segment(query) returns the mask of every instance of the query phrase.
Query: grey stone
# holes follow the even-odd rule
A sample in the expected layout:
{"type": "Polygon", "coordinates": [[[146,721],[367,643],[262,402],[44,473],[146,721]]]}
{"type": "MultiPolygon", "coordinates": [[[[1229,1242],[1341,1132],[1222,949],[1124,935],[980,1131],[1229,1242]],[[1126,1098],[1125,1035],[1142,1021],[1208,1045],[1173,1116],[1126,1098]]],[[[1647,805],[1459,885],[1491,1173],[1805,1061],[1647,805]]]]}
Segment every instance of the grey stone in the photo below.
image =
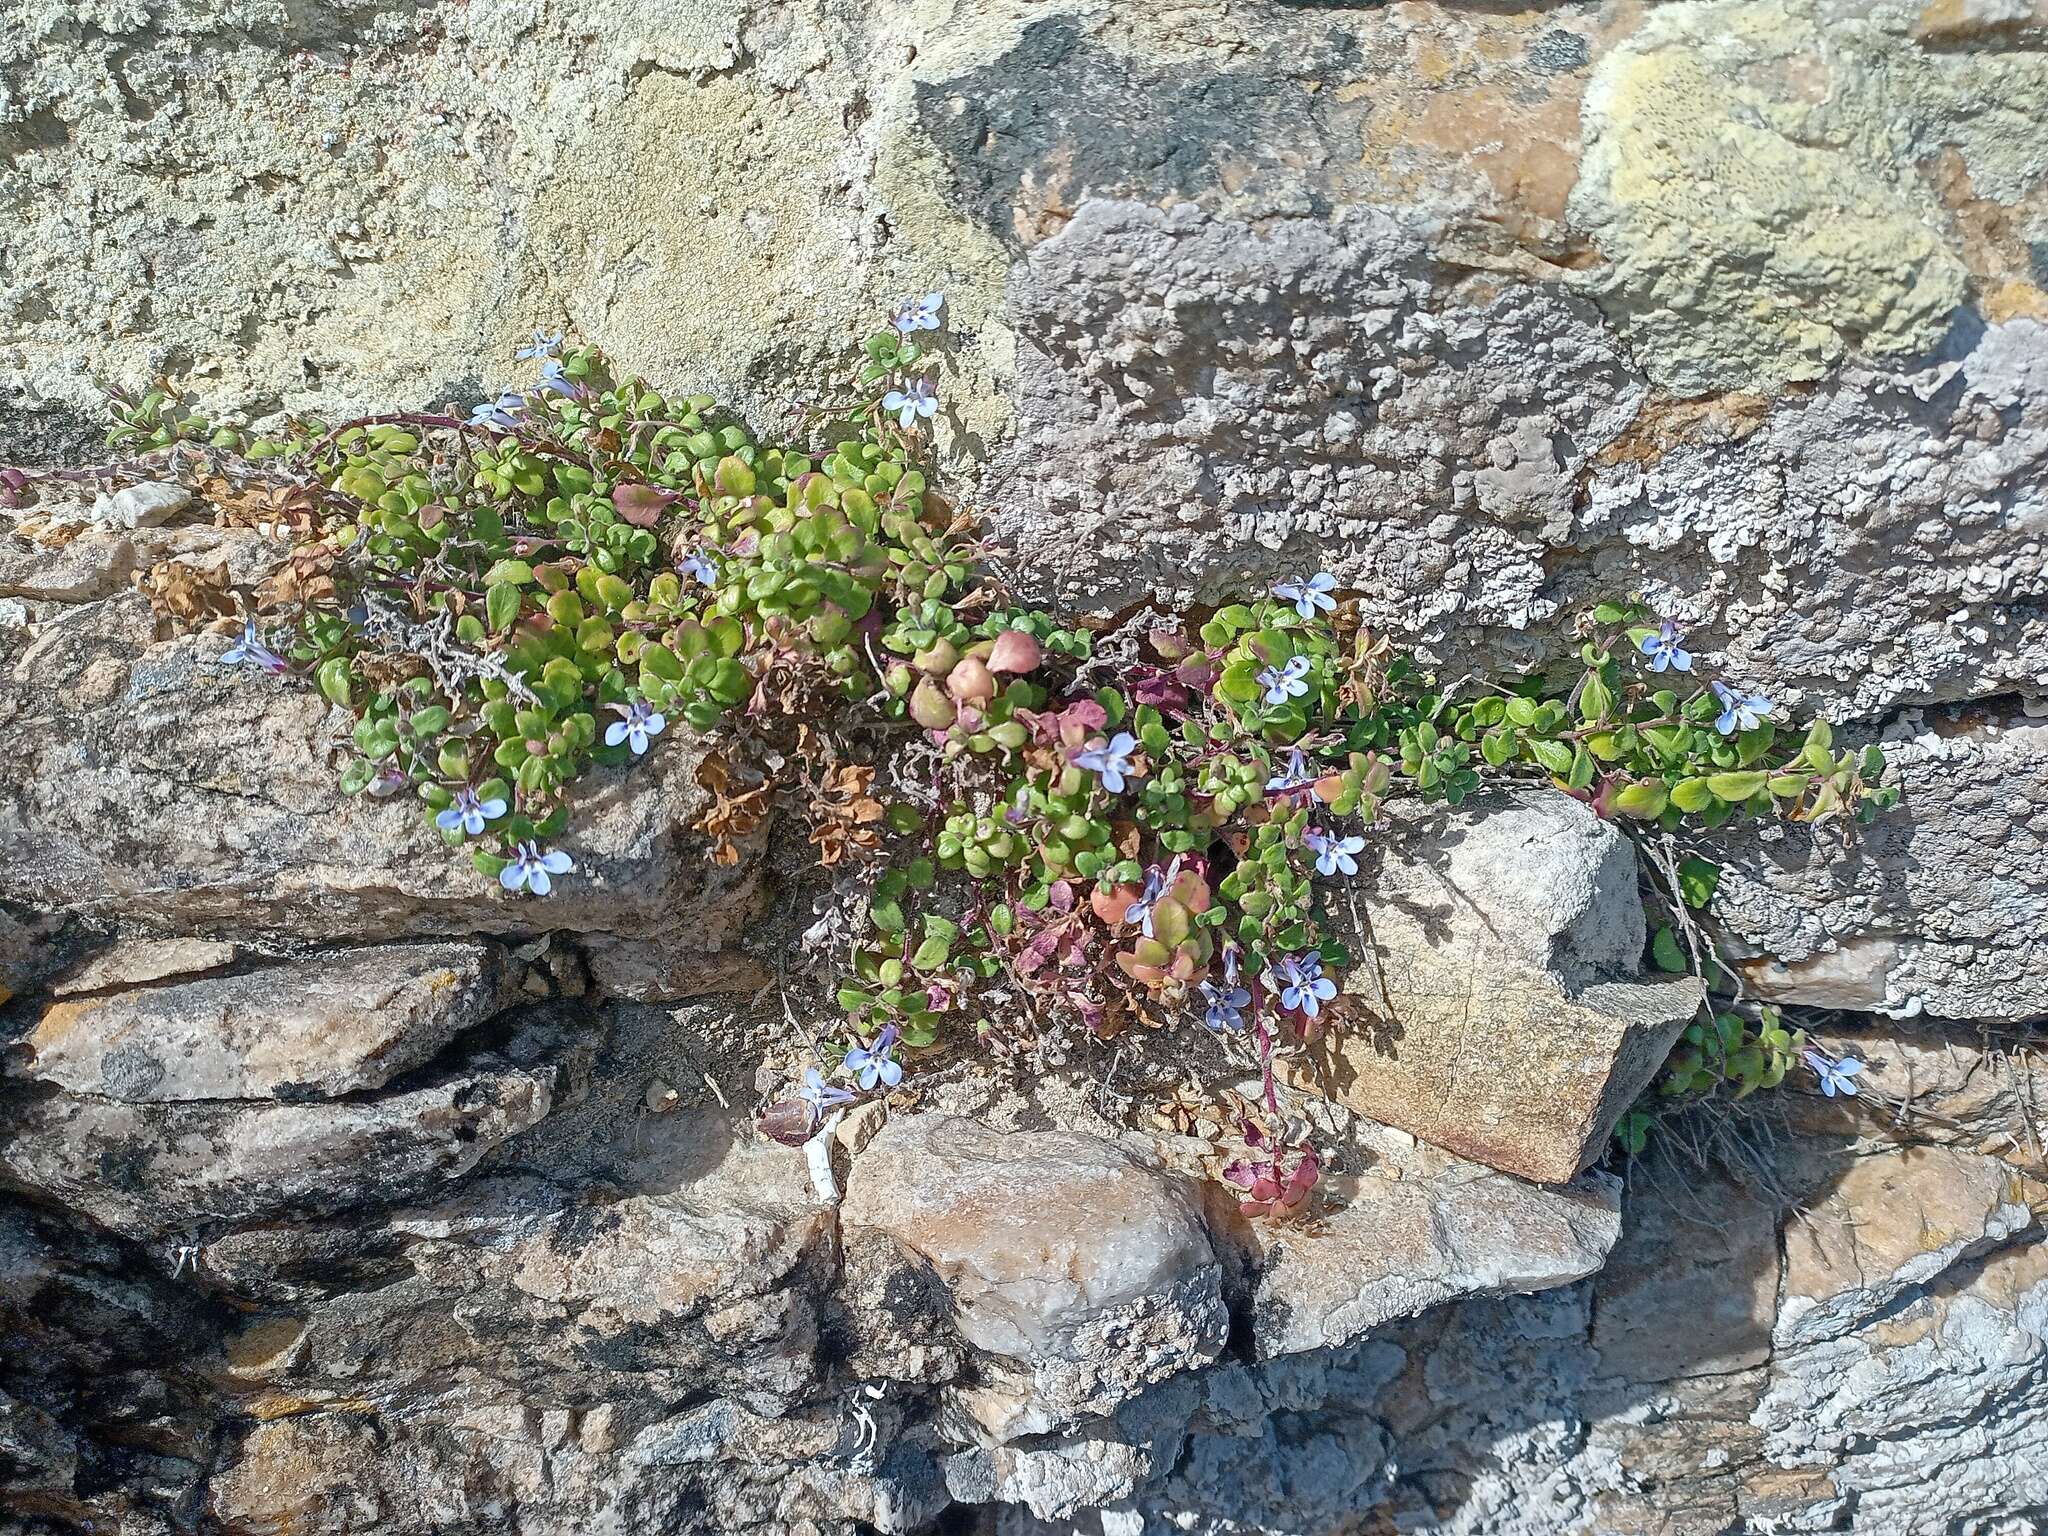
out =
{"type": "MultiPolygon", "coordinates": [[[[247,1103],[149,1104],[110,1098],[56,1096],[13,1106],[10,1138],[0,1150],[0,1181],[64,1202],[110,1228],[139,1237],[159,1237],[202,1223],[276,1219],[291,1213],[324,1213],[365,1202],[405,1200],[473,1168],[492,1147],[543,1118],[552,1106],[557,1071],[480,1063],[474,1072],[384,1098],[325,1105],[247,1103]]],[[[144,1093],[151,1087],[148,1071],[136,1071],[120,1085],[144,1093]]]]}
{"type": "Polygon", "coordinates": [[[1885,742],[1903,797],[1899,805],[1845,843],[1823,829],[1779,828],[1712,853],[1724,872],[1708,915],[1740,958],[1746,981],[1766,998],[1824,1007],[2000,1022],[2048,1015],[2048,769],[2048,725],[2017,719],[1932,716],[1898,740],[1885,742]]]}
{"type": "Polygon", "coordinates": [[[90,513],[91,521],[106,527],[130,530],[160,526],[192,506],[194,499],[188,490],[175,483],[146,482],[99,495],[93,502],[90,513]]]}
{"type": "Polygon", "coordinates": [[[50,1005],[29,1037],[27,1074],[76,1092],[130,1100],[202,1100],[329,1097],[377,1087],[433,1059],[445,1046],[519,996],[513,971],[496,945],[469,943],[382,946],[308,958],[229,977],[194,980],[50,1005]]]}
{"type": "Polygon", "coordinates": [[[32,636],[0,631],[0,721],[13,749],[0,776],[0,863],[11,871],[9,897],[58,911],[152,926],[163,932],[288,940],[373,940],[459,931],[592,930],[627,935],[699,956],[717,951],[744,927],[759,871],[752,861],[728,869],[712,864],[692,823],[711,803],[694,776],[702,745],[678,729],[663,738],[662,752],[629,771],[597,771],[585,782],[573,831],[561,844],[578,866],[544,903],[506,894],[442,842],[417,804],[342,795],[330,757],[337,722],[317,694],[218,663],[225,641],[206,635],[155,643],[145,603],[132,597],[62,609],[32,636]]]}
{"type": "Polygon", "coordinates": [[[959,1333],[990,1365],[1013,1364],[1021,1371],[961,1393],[963,1412],[997,1443],[1109,1410],[1145,1386],[1217,1357],[1227,1331],[1220,1271],[1190,1188],[1142,1156],[1104,1139],[1067,1132],[997,1133],[964,1119],[924,1116],[895,1120],[875,1138],[855,1165],[840,1216],[850,1235],[864,1229],[887,1235],[934,1272],[945,1287],[959,1333]]]}
{"type": "Polygon", "coordinates": [[[232,963],[241,952],[234,944],[221,940],[140,938],[119,941],[53,981],[49,989],[53,997],[63,998],[149,984],[219,969],[232,963]]]}
{"type": "Polygon", "coordinates": [[[1289,1081],[1481,1163],[1534,1180],[1562,1183],[1603,1153],[1616,1120],[1650,1080],[1702,998],[1693,979],[1636,979],[1645,938],[1634,851],[1619,830],[1565,795],[1531,791],[1391,824],[1355,899],[1332,909],[1331,921],[1358,962],[1346,973],[1333,1027],[1282,1069],[1289,1081]]]}
{"type": "Polygon", "coordinates": [[[1589,1174],[1560,1189],[1534,1185],[1416,1145],[1411,1138],[1362,1125],[1347,1152],[1365,1165],[1363,1173],[1326,1175],[1319,1184],[1316,1220],[1297,1226],[1218,1222],[1247,1251],[1251,1351],[1254,1359],[1339,1348],[1381,1326],[1468,1295],[1527,1293],[1568,1284],[1598,1271],[1621,1231],[1618,1184],[1608,1175],[1589,1174]]]}

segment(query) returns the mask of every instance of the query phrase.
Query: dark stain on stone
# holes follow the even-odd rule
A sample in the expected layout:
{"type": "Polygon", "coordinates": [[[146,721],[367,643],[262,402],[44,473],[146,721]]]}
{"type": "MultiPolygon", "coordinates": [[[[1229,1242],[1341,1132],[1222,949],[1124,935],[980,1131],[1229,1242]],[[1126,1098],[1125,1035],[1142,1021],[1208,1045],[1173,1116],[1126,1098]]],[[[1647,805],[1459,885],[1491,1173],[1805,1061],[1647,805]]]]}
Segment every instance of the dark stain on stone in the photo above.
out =
{"type": "Polygon", "coordinates": [[[1590,48],[1586,38],[1579,34],[1560,28],[1552,28],[1544,33],[1528,50],[1527,59],[1533,67],[1552,73],[1570,72],[1584,67],[1590,60],[1590,48]]]}
{"type": "Polygon", "coordinates": [[[131,1043],[120,1045],[102,1056],[101,1069],[102,1082],[108,1095],[120,1099],[139,1099],[147,1096],[165,1077],[166,1069],[161,1061],[140,1046],[131,1043]]]}
{"type": "Polygon", "coordinates": [[[568,1207],[553,1225],[548,1235],[549,1246],[556,1252],[567,1257],[575,1257],[600,1236],[617,1231],[621,1224],[621,1218],[613,1204],[585,1201],[568,1207]]]}
{"type": "Polygon", "coordinates": [[[2029,242],[2028,251],[2031,280],[2038,286],[2048,287],[2048,241],[2029,242]]]}
{"type": "Polygon", "coordinates": [[[954,202],[1012,247],[1026,243],[1025,226],[1047,234],[1087,194],[1198,198],[1225,188],[1226,171],[1241,186],[1265,166],[1282,172],[1297,199],[1301,182],[1331,154],[1318,100],[1301,82],[1338,73],[1359,54],[1355,38],[1333,37],[1311,52],[1274,50],[1286,63],[1227,69],[1172,69],[1119,56],[1088,40],[1070,20],[1050,19],[1032,24],[1007,55],[950,80],[919,83],[915,98],[922,130],[953,168],[954,202]]]}
{"type": "Polygon", "coordinates": [[[105,456],[105,422],[64,406],[30,405],[25,399],[0,397],[0,465],[75,467],[100,462],[105,456]]]}

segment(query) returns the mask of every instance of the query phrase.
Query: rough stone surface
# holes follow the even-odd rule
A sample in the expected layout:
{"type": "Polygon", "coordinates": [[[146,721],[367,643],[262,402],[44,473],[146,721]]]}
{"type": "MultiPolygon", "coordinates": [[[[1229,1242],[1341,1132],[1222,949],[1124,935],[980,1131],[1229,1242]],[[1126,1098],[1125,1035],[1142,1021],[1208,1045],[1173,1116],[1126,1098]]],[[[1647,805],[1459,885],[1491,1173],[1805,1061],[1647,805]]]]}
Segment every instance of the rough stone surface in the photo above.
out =
{"type": "Polygon", "coordinates": [[[323,956],[224,978],[199,980],[51,1005],[28,1038],[27,1074],[75,1092],[134,1102],[336,1096],[375,1087],[433,1058],[448,1042],[488,1018],[518,994],[502,952],[487,944],[464,943],[374,947],[323,956]]]}
{"type": "Polygon", "coordinates": [[[234,944],[225,941],[196,939],[136,939],[116,942],[84,964],[70,970],[50,983],[50,994],[59,999],[140,986],[220,969],[232,963],[241,952],[234,944]]]}
{"type": "Polygon", "coordinates": [[[1370,1115],[1475,1160],[1535,1180],[1562,1183],[1603,1152],[1616,1119],[1646,1084],[1699,1004],[1699,985],[1689,979],[1635,980],[1645,935],[1633,850],[1620,832],[1565,796],[1521,797],[1428,818],[1392,833],[1357,900],[1364,922],[1353,931],[1348,907],[1332,913],[1359,962],[1344,980],[1343,1026],[1327,1032],[1288,1076],[1370,1115]]]}
{"type": "Polygon", "coordinates": [[[1747,979],[1765,996],[1824,1007],[2000,1021],[2048,1016],[2048,928],[2042,923],[2048,864],[2048,723],[1935,718],[1886,747],[1897,763],[1903,803],[1843,847],[1823,836],[1788,828],[1717,853],[1725,871],[1709,916],[1732,937],[1731,953],[1758,956],[1743,968],[1747,979]]]}
{"type": "MultiPolygon", "coordinates": [[[[1715,938],[1754,991],[1831,1010],[1810,1021],[1870,1064],[1851,1104],[1790,1086],[1730,1130],[1747,1182],[1661,1152],[1633,1171],[1618,1244],[1588,1279],[1613,1224],[1598,1190],[1536,1190],[1305,1106],[1348,1201],[1299,1229],[1251,1229],[1122,1142],[1135,1070],[1093,1058],[1024,1085],[921,1069],[927,1103],[983,1104],[983,1141],[1066,1146],[1051,1171],[1139,1191],[1100,1232],[1091,1195],[981,1218],[957,1273],[852,1217],[926,1111],[843,1138],[849,1212],[820,1204],[797,1156],[744,1133],[759,1061],[791,1028],[722,951],[751,918],[755,875],[705,872],[689,745],[600,790],[569,882],[541,910],[476,887],[407,808],[338,800],[315,703],[213,667],[221,637],[160,642],[130,583],[164,558],[258,574],[276,546],[121,487],[67,487],[0,538],[0,1037],[15,1043],[109,938],[234,944],[237,966],[284,947],[560,930],[525,979],[540,1004],[415,1051],[409,1071],[329,1101],[128,1102],[50,1082],[0,1085],[0,1526],[40,1536],[293,1532],[1076,1536],[1718,1536],[1830,1531],[2019,1536],[2048,1521],[2048,1309],[2037,1019],[2048,1012],[2042,703],[2048,687],[2048,11],[2039,0],[1676,0],[1651,7],[787,0],[555,7],[416,0],[13,0],[0,31],[0,461],[98,458],[94,379],[165,379],[217,414],[470,403],[515,380],[509,351],[533,324],[570,325],[661,384],[712,388],[766,427],[893,293],[946,290],[938,452],[989,522],[1017,590],[1089,610],[1220,598],[1321,567],[1448,679],[1561,662],[1583,602],[1634,590],[1685,624],[1700,665],[1892,750],[1907,800],[1843,854],[1795,829],[1716,843],[1715,938]],[[1017,1223],[1088,1276],[1094,1239],[1150,1231],[1176,1260],[1103,1312],[1071,1275],[1035,1299],[1000,1238],[1017,1223]],[[964,1334],[1036,1318],[1060,1344],[1020,1360],[964,1334]]],[[[1570,881],[1515,891],[1528,855],[1507,824],[1474,834],[1457,885],[1505,906],[1513,972],[1584,1008],[1637,959],[1570,881]]],[[[197,984],[183,957],[129,953],[64,1002],[197,984]]],[[[1490,1142],[1518,1111],[1556,1151],[1572,1136],[1536,1113],[1524,1102],[1469,1107],[1490,1142]]],[[[1483,939],[1461,903],[1428,898],[1435,944],[1483,939]]],[[[253,1094],[270,1078],[221,1044],[219,1079],[253,1094]]],[[[1017,1177],[965,1168],[929,1202],[1017,1177]]],[[[1583,1111],[1592,1081],[1567,1072],[1553,1095],[1583,1111]]]]}
{"type": "Polygon", "coordinates": [[[947,1290],[960,1334],[976,1351],[1022,1365],[1029,1385],[997,1384],[966,1395],[965,1410],[998,1440],[1049,1430],[1089,1412],[1105,1412],[1146,1385],[1216,1358],[1227,1334],[1221,1275],[1193,1190],[1142,1157],[1098,1138],[1063,1133],[997,1134],[966,1120],[931,1117],[895,1122],[871,1143],[858,1163],[842,1214],[850,1232],[876,1230],[926,1262],[947,1290]]]}
{"type": "Polygon", "coordinates": [[[1341,1348],[1380,1326],[1468,1295],[1547,1291],[1598,1271],[1620,1233],[1619,1186],[1607,1175],[1589,1174],[1563,1189],[1544,1189],[1415,1144],[1402,1132],[1367,1127],[1358,1140],[1365,1171],[1328,1177],[1326,1214],[1300,1230],[1236,1223],[1250,1270],[1251,1347],[1256,1358],[1341,1348]]]}
{"type": "Polygon", "coordinates": [[[328,756],[337,726],[317,694],[217,662],[226,642],[207,634],[154,643],[146,604],[131,596],[60,609],[34,632],[0,631],[0,725],[12,747],[0,776],[0,863],[10,870],[9,896],[51,909],[176,932],[314,940],[369,939],[547,927],[659,936],[688,952],[710,953],[738,935],[746,921],[757,869],[713,866],[691,824],[711,802],[693,775],[701,753],[686,733],[671,733],[658,760],[631,774],[596,772],[565,848],[578,865],[540,913],[464,866],[414,805],[342,795],[328,756]]]}

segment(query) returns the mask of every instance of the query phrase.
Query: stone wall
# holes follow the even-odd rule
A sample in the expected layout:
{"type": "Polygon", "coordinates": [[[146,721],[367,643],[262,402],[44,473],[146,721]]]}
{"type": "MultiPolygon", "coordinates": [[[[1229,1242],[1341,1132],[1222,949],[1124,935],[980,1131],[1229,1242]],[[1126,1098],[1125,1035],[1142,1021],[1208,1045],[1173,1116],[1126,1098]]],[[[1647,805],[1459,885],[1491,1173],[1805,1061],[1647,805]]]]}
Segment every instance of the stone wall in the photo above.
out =
{"type": "MultiPolygon", "coordinates": [[[[0,462],[90,459],[92,376],[170,382],[245,415],[476,400],[508,381],[524,333],[565,323],[651,377],[713,388],[766,429],[896,292],[947,291],[939,446],[1029,595],[1088,611],[1205,600],[1318,566],[1446,672],[1543,664],[1584,600],[1636,590],[1684,621],[1708,662],[1893,754],[1905,802],[1846,850],[1786,828],[1732,846],[1710,921],[1752,988],[1816,1008],[1872,1066],[1856,1107],[1788,1089],[1691,1158],[1569,1178],[1603,1140],[1610,1097],[1678,1013],[1592,996],[1555,947],[1485,963],[1518,979],[1486,1028],[1556,1035],[1568,1002],[1581,1057],[1547,1081],[1461,1082],[1419,1127],[1475,1163],[1354,1114],[1408,1115],[1376,1077],[1343,1106],[1298,1100],[1336,1154],[1324,1216],[1301,1230],[1244,1221],[1203,1176],[1212,1147],[1147,1113],[1181,1081],[1174,1060],[1079,1061],[1001,1086],[963,1071],[823,1147],[826,1181],[745,1123],[787,1065],[789,1019],[767,991],[818,895],[753,843],[735,870],[704,864],[692,743],[631,784],[602,775],[550,933],[495,895],[458,891],[413,817],[338,797],[323,760],[332,725],[311,695],[218,675],[207,638],[159,638],[129,580],[165,558],[224,557],[245,578],[278,552],[199,507],[51,542],[0,532],[0,1532],[1000,1532],[1023,1536],[1254,1532],[2027,1532],[2048,1516],[2048,1277],[2037,1021],[2048,1014],[2048,19],[2040,0],[1716,0],[1536,6],[1023,0],[513,0],[13,0],[0,33],[0,462]]],[[[1481,937],[1423,926],[1400,939],[1417,975],[1470,972],[1481,937]]],[[[1557,933],[1556,884],[1500,882],[1516,935],[1557,933]]],[[[1470,1063],[1464,1036],[1410,1062],[1470,1063]]],[[[1415,880],[1453,860],[1420,844],[1415,880]]]]}
{"type": "Polygon", "coordinates": [[[938,435],[954,472],[977,486],[1019,589],[1083,608],[1220,596],[1302,566],[1326,566],[1445,667],[1528,665],[1559,653],[1561,620],[1590,597],[1636,589],[1692,626],[1696,649],[1781,702],[1897,744],[1907,779],[1964,792],[1910,795],[1879,860],[1821,868],[1796,841],[1760,850],[1723,905],[1735,948],[1779,961],[1766,983],[1787,997],[1981,1019],[2048,1012],[2038,861],[2046,838],[2037,718],[2048,681],[2048,146],[2048,25],[2026,0],[1557,6],[1519,10],[1236,1],[1151,10],[1083,4],[170,5],[24,0],[0,47],[0,347],[9,394],[0,459],[87,453],[92,377],[165,377],[216,407],[252,413],[474,399],[509,380],[512,344],[534,324],[567,324],[656,378],[707,384],[768,427],[890,294],[944,288],[951,321],[938,435]]]}

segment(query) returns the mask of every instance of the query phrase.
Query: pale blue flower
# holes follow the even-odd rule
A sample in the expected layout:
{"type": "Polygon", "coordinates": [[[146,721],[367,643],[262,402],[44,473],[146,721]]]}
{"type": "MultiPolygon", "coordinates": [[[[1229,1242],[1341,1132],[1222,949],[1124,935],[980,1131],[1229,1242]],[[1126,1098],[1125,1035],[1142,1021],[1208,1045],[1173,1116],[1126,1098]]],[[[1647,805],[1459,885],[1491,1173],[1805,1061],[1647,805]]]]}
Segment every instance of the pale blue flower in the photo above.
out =
{"type": "Polygon", "coordinates": [[[798,1097],[809,1106],[810,1123],[815,1127],[828,1111],[853,1102],[855,1096],[847,1090],[825,1081],[817,1067],[809,1067],[804,1070],[802,1085],[798,1092],[798,1097]]]}
{"type": "Polygon", "coordinates": [[[1318,610],[1334,611],[1335,601],[1329,594],[1335,589],[1335,578],[1327,573],[1318,573],[1312,577],[1279,583],[1271,589],[1273,595],[1294,604],[1298,614],[1305,620],[1314,618],[1318,610]]]}
{"type": "Polygon", "coordinates": [[[283,675],[289,668],[289,663],[262,642],[253,620],[246,620],[243,633],[222,656],[222,662],[228,664],[250,664],[272,676],[283,675]]]}
{"type": "Polygon", "coordinates": [[[520,346],[516,351],[516,357],[521,360],[532,360],[555,357],[563,346],[565,338],[564,333],[559,331],[551,335],[542,329],[536,328],[529,342],[520,346]]]}
{"type": "Polygon", "coordinates": [[[1310,1019],[1318,1017],[1323,1003],[1336,997],[1337,988],[1334,981],[1321,975],[1321,956],[1311,949],[1298,956],[1283,956],[1264,978],[1268,987],[1279,992],[1282,1010],[1300,1012],[1310,1019]]]}
{"type": "Polygon", "coordinates": [[[1716,721],[1716,730],[1723,735],[1758,729],[1775,707],[1769,698],[1758,695],[1744,695],[1729,689],[1717,680],[1710,685],[1723,710],[1716,721]]]}
{"type": "Polygon", "coordinates": [[[489,427],[508,432],[516,430],[519,424],[518,417],[524,407],[524,398],[516,392],[505,392],[494,402],[483,402],[474,407],[468,420],[470,426],[489,427]]]}
{"type": "Polygon", "coordinates": [[[1203,1022],[1210,1029],[1220,1032],[1242,1030],[1246,1021],[1246,1010],[1250,1007],[1252,999],[1248,990],[1229,981],[1218,983],[1205,980],[1198,986],[1204,1007],[1203,1022]]]}
{"type": "Polygon", "coordinates": [[[605,742],[610,748],[628,742],[635,756],[646,753],[649,739],[662,733],[666,723],[664,716],[643,699],[634,699],[628,705],[614,704],[608,707],[624,717],[607,728],[605,742]]]}
{"type": "Polygon", "coordinates": [[[1290,698],[1302,696],[1309,692],[1307,677],[1313,664],[1308,657],[1296,656],[1280,667],[1268,666],[1257,675],[1257,681],[1265,690],[1264,701],[1269,708],[1285,705],[1290,698]]]}
{"type": "Polygon", "coordinates": [[[919,299],[912,297],[899,298],[893,309],[890,322],[900,334],[908,335],[919,330],[936,330],[940,327],[939,312],[945,300],[941,292],[932,292],[919,299]]]}
{"type": "Polygon", "coordinates": [[[437,815],[436,824],[444,831],[462,830],[469,837],[484,835],[487,822],[504,816],[508,808],[506,800],[498,797],[482,800],[474,789],[466,787],[457,793],[453,803],[437,815]]]}
{"type": "Polygon", "coordinates": [[[1359,873],[1354,856],[1363,851],[1366,841],[1360,836],[1335,837],[1320,829],[1311,827],[1304,833],[1303,842],[1316,856],[1316,866],[1319,873],[1327,877],[1340,873],[1349,876],[1359,873]]]}
{"type": "Polygon", "coordinates": [[[893,1059],[893,1052],[899,1037],[897,1026],[891,1023],[881,1031],[872,1047],[857,1046],[846,1052],[845,1065],[857,1074],[861,1089],[871,1092],[880,1084],[890,1088],[896,1087],[902,1079],[903,1067],[893,1059]]]}
{"type": "Polygon", "coordinates": [[[582,389],[566,372],[563,364],[557,359],[550,359],[543,367],[538,387],[541,392],[572,396],[580,394],[582,389]]]}
{"type": "Polygon", "coordinates": [[[574,866],[569,856],[559,851],[544,851],[535,843],[530,841],[518,844],[512,861],[500,872],[500,884],[507,892],[526,888],[537,896],[548,896],[552,887],[552,876],[570,872],[574,866]]]}
{"type": "Polygon", "coordinates": [[[1301,749],[1293,748],[1288,752],[1285,768],[1267,781],[1266,788],[1269,792],[1285,793],[1298,790],[1312,783],[1316,776],[1301,749]]]}
{"type": "Polygon", "coordinates": [[[1670,667],[1682,672],[1690,672],[1694,658],[1682,645],[1682,633],[1671,620],[1665,619],[1656,634],[1646,635],[1638,642],[1640,651],[1650,659],[1652,670],[1661,674],[1670,667]]]}
{"type": "Polygon", "coordinates": [[[928,379],[919,378],[909,382],[909,390],[891,390],[882,399],[883,410],[897,415],[899,426],[908,430],[919,416],[928,419],[935,415],[938,409],[938,402],[934,388],[928,379]]]}
{"type": "Polygon", "coordinates": [[[1853,1078],[1864,1069],[1864,1063],[1853,1057],[1831,1060],[1819,1051],[1809,1049],[1803,1053],[1803,1060],[1819,1079],[1823,1094],[1831,1098],[1837,1095],[1858,1096],[1859,1089],[1853,1078]]]}
{"type": "Polygon", "coordinates": [[[1075,765],[1099,775],[1103,786],[1113,793],[1122,793],[1127,777],[1133,770],[1131,756],[1137,748],[1136,738],[1128,732],[1119,732],[1104,747],[1088,749],[1076,754],[1072,760],[1075,765]]]}
{"type": "Polygon", "coordinates": [[[716,588],[718,574],[717,569],[705,556],[702,551],[686,554],[678,563],[676,568],[679,575],[696,581],[708,588],[716,588]]]}

